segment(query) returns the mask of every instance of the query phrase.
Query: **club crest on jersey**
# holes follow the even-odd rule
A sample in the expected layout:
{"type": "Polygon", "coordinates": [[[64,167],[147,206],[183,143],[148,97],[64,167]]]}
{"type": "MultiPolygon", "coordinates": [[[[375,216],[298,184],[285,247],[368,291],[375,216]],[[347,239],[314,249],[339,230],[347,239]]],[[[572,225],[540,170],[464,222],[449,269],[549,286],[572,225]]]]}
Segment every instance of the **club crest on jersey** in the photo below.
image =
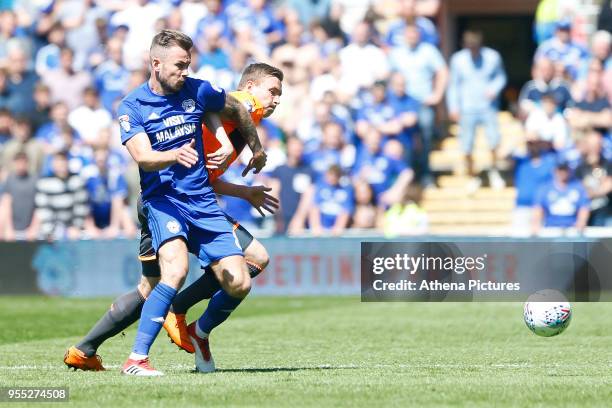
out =
{"type": "Polygon", "coordinates": [[[166,226],[169,232],[175,234],[179,232],[181,228],[179,223],[173,219],[166,224],[166,226]]]}
{"type": "Polygon", "coordinates": [[[254,106],[252,102],[247,100],[246,100],[242,102],[248,112],[251,113],[254,111],[254,106]]]}
{"type": "Polygon", "coordinates": [[[192,99],[187,99],[182,102],[182,107],[185,111],[189,113],[194,111],[195,109],[195,101],[192,99]]]}
{"type": "Polygon", "coordinates": [[[127,115],[122,115],[118,117],[118,120],[121,127],[125,132],[129,132],[131,128],[129,121],[129,116],[127,115]]]}

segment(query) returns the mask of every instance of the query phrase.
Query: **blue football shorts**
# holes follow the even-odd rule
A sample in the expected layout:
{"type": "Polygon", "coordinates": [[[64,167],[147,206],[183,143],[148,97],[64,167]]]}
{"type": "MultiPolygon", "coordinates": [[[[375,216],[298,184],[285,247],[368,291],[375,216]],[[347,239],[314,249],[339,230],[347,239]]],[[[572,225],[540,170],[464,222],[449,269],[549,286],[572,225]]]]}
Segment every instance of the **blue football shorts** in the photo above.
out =
{"type": "Polygon", "coordinates": [[[201,267],[204,268],[213,262],[232,255],[239,255],[243,256],[243,252],[231,224],[216,203],[211,203],[209,199],[204,204],[200,199],[189,196],[184,196],[179,199],[166,196],[152,198],[143,203],[143,208],[152,237],[152,244],[156,254],[164,243],[177,237],[182,237],[186,242],[189,251],[198,257],[201,267]]]}

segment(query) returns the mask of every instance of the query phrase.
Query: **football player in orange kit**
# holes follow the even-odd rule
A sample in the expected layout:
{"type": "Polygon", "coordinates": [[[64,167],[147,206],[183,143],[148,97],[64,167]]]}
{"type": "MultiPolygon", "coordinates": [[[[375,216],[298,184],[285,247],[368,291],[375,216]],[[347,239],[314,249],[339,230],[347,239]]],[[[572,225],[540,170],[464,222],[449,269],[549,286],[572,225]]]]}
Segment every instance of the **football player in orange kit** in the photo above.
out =
{"type": "MultiPolygon", "coordinates": [[[[142,277],[137,289],[117,298],[106,313],[80,342],[68,349],[64,357],[65,364],[72,368],[86,370],[104,370],[97,349],[105,340],[121,332],[139,319],[144,301],[160,279],[160,271],[146,219],[139,201],[139,217],[142,227],[139,258],[142,265],[142,277]]],[[[265,63],[256,63],[248,66],[243,73],[237,91],[229,93],[243,103],[257,126],[263,118],[270,116],[279,103],[282,90],[283,72],[265,63]]],[[[243,186],[225,182],[219,178],[231,163],[236,160],[247,143],[236,128],[236,124],[221,118],[223,127],[231,143],[232,152],[228,160],[220,167],[210,166],[208,170],[211,184],[217,194],[235,196],[246,200],[264,216],[263,210],[273,213],[278,207],[278,200],[267,193],[270,189],[264,186],[243,186]]],[[[196,351],[189,335],[185,319],[186,311],[201,300],[210,298],[221,288],[213,272],[207,267],[201,277],[177,295],[165,320],[164,327],[175,344],[189,353],[196,351]]],[[[227,214],[228,222],[233,223],[236,239],[244,253],[251,277],[257,276],[268,264],[269,256],[263,245],[227,214]]],[[[203,124],[204,152],[207,158],[223,146],[221,141],[203,124]]],[[[198,350],[212,371],[215,369],[207,340],[197,342],[198,350]]]]}

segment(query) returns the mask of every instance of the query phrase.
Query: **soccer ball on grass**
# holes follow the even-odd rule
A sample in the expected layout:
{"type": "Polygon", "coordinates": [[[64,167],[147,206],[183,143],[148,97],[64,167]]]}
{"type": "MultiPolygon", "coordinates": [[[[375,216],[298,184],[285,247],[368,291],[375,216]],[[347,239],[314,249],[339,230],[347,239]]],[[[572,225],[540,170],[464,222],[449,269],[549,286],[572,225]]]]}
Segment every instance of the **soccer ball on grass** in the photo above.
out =
{"type": "Polygon", "coordinates": [[[572,313],[570,304],[567,300],[564,295],[557,291],[548,289],[536,292],[528,298],[524,306],[524,320],[528,328],[538,336],[549,337],[555,336],[563,332],[568,326],[571,320],[572,313]]]}

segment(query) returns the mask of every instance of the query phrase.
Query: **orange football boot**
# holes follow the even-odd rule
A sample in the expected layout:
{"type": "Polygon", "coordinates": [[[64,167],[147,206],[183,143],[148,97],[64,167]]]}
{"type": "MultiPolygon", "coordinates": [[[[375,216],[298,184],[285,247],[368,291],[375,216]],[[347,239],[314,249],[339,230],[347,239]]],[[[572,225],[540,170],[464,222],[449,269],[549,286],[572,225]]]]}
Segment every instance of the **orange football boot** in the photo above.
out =
{"type": "Polygon", "coordinates": [[[95,356],[90,357],[86,357],[84,353],[80,350],[74,346],[71,346],[66,352],[63,360],[66,365],[71,368],[84,370],[85,371],[104,371],[105,369],[102,365],[102,360],[100,356],[96,354],[95,356]]]}
{"type": "Polygon", "coordinates": [[[186,318],[186,314],[176,314],[169,311],[163,324],[164,329],[166,330],[172,342],[182,349],[189,353],[194,353],[195,350],[187,331],[186,318]]]}

